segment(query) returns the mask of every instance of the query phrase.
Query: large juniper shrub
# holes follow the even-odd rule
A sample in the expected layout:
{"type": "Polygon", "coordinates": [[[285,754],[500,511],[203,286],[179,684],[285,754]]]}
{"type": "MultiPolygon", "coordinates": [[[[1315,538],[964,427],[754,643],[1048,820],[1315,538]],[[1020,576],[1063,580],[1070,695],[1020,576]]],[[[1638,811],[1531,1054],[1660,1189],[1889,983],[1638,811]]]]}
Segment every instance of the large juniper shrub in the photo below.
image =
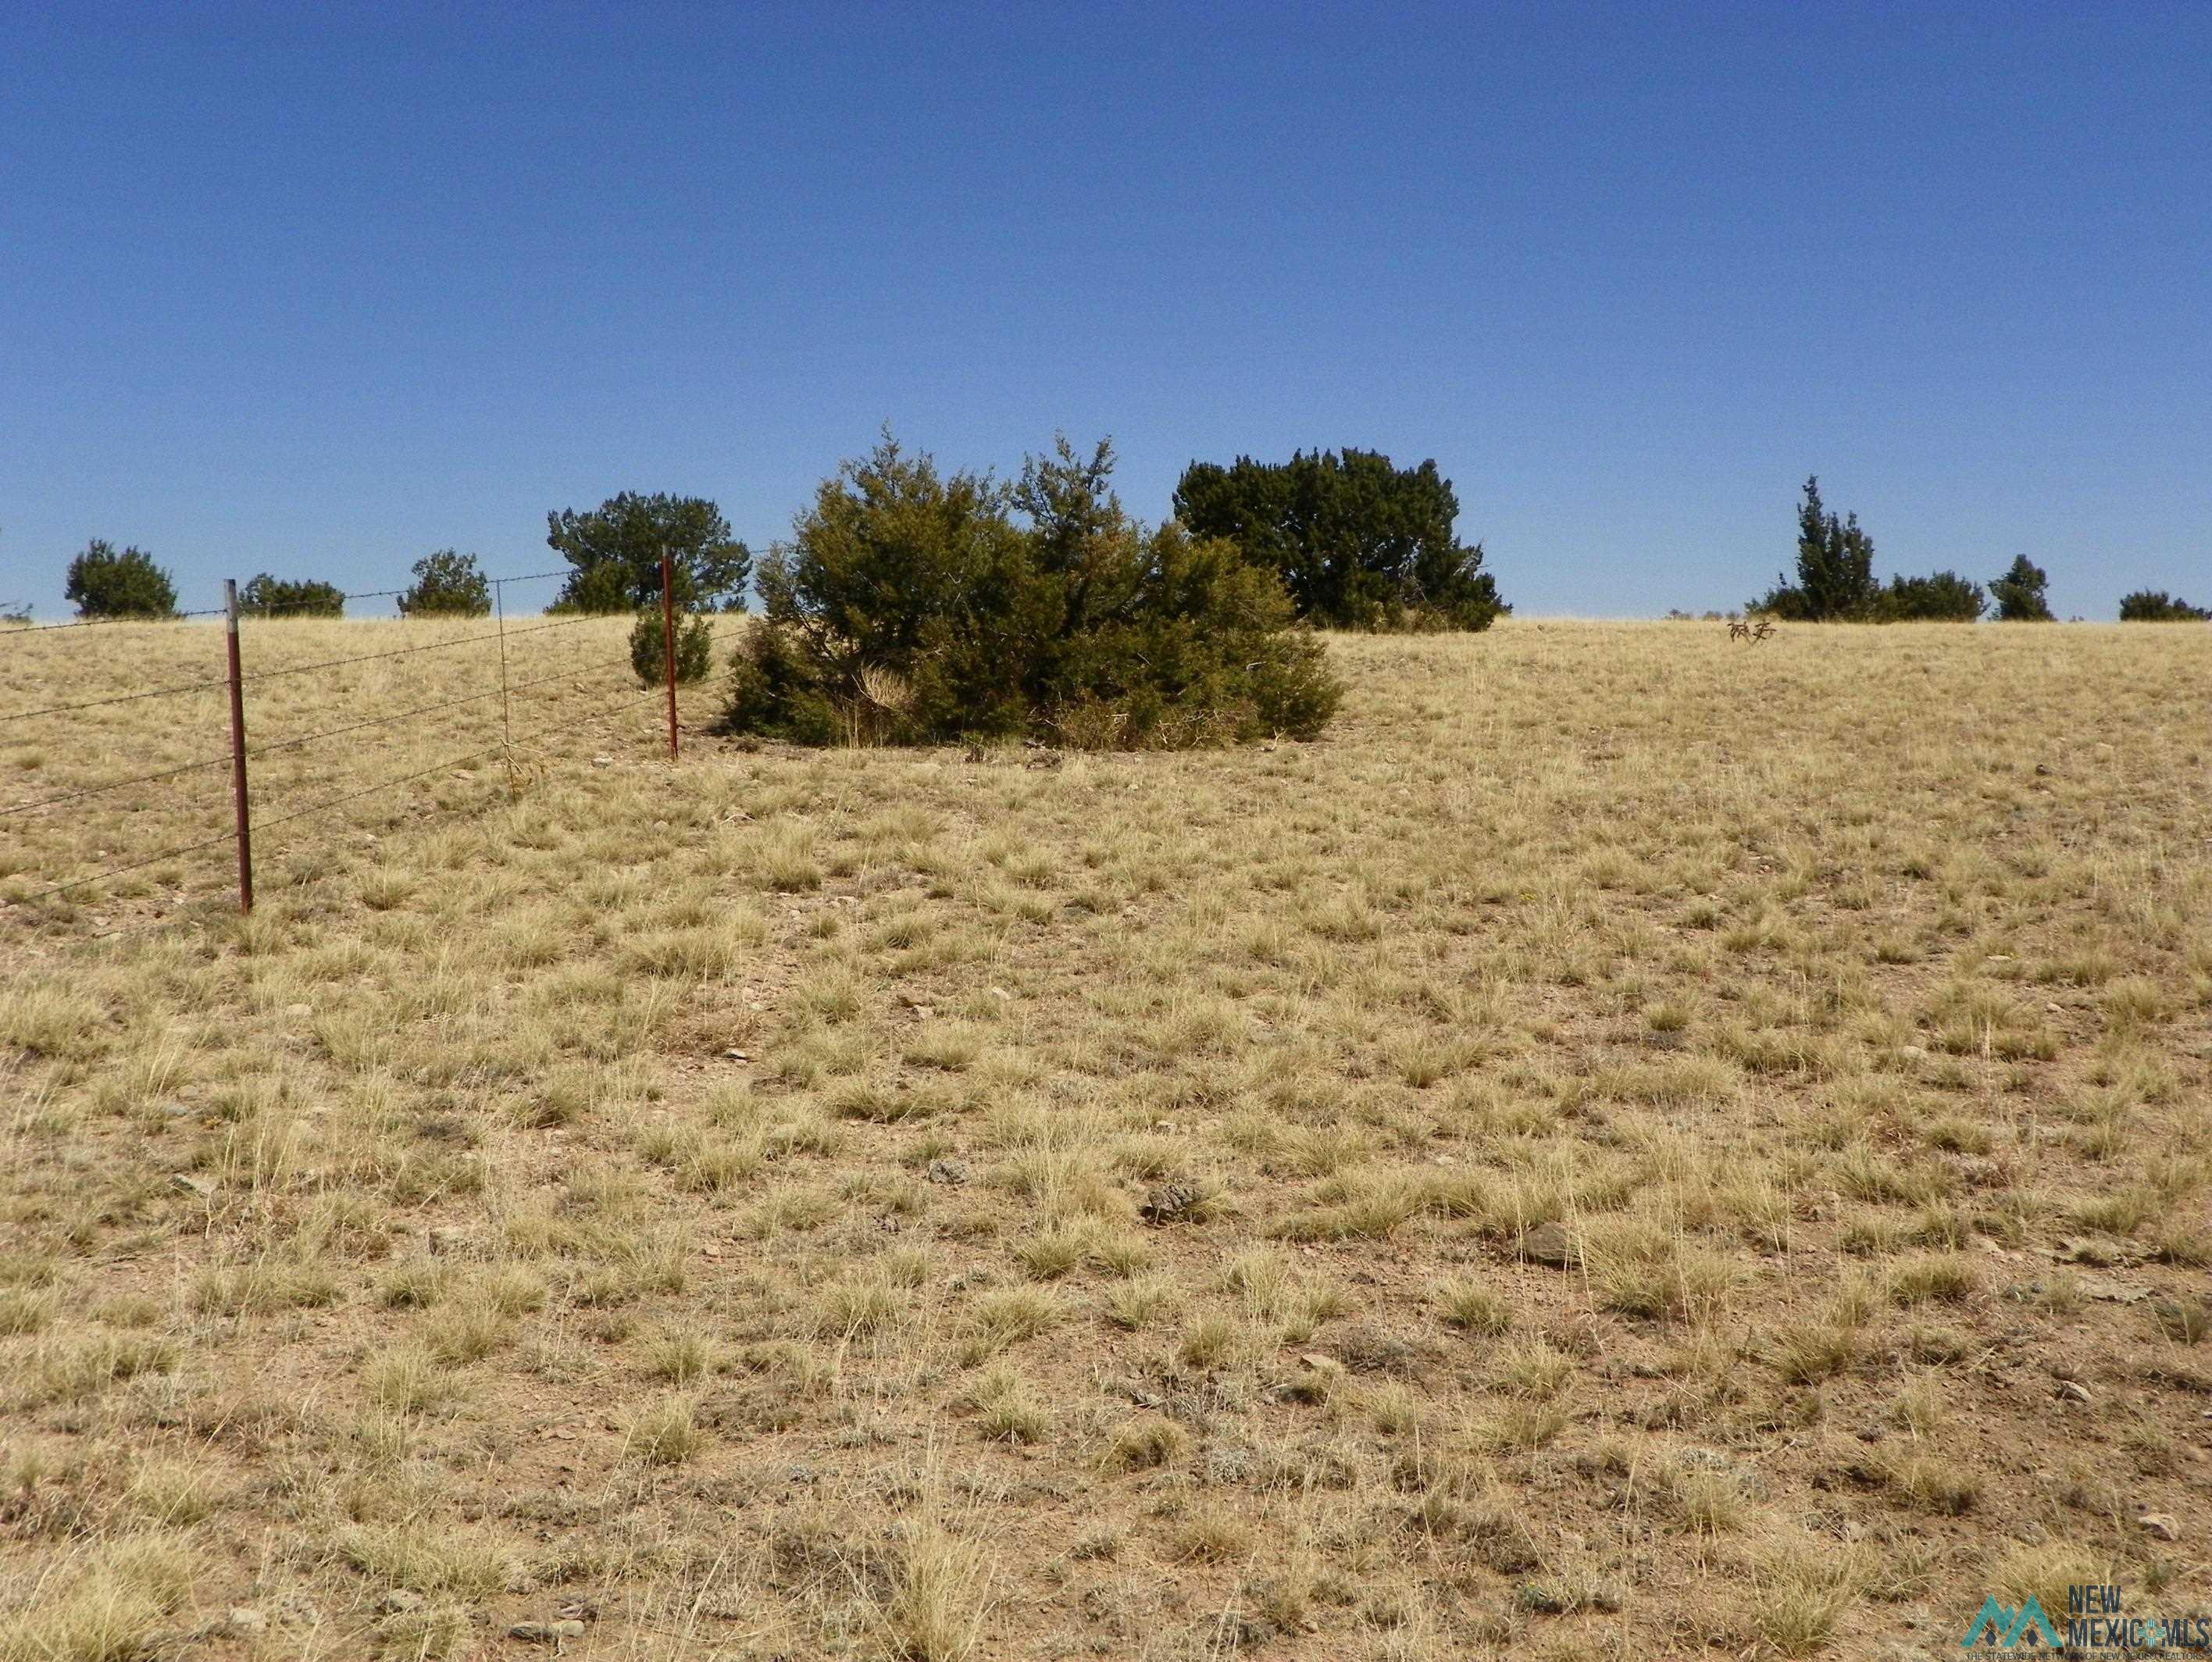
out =
{"type": "Polygon", "coordinates": [[[1060,440],[1052,458],[1032,458],[1012,484],[965,471],[941,474],[927,454],[907,454],[887,435],[869,457],[844,465],[757,571],[765,617],[736,652],[732,726],[809,743],[919,743],[1025,734],[1084,748],[1176,747],[1318,733],[1341,696],[1319,640],[1296,627],[1281,582],[1225,540],[1194,538],[1172,522],[1151,530],[1129,519],[1108,486],[1114,456],[1104,442],[1085,458],[1060,440]]]}

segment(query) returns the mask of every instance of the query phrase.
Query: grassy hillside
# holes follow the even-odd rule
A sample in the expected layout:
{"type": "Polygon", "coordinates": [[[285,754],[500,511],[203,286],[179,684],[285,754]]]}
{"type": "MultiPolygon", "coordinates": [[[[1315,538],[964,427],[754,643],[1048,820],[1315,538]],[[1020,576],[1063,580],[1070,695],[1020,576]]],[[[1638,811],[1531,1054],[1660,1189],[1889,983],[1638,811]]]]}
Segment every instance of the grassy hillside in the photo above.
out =
{"type": "MultiPolygon", "coordinates": [[[[1334,641],[1353,692],[1325,740],[1220,754],[801,753],[693,736],[671,767],[649,696],[622,707],[624,623],[546,634],[514,767],[497,746],[497,700],[453,708],[435,737],[363,734],[262,760],[267,817],[422,768],[427,778],[264,834],[260,910],[230,917],[222,846],[0,913],[0,1659],[522,1654],[514,1623],[586,1657],[1349,1658],[1943,1653],[1983,1602],[2118,1580],[2142,1612],[2211,1607],[2212,1355],[2212,630],[2177,627],[1797,628],[1746,647],[1714,626],[1510,622],[1475,638],[1334,641]]],[[[222,752],[213,692],[0,725],[0,808],[222,752]]],[[[223,831],[221,770],[0,820],[0,899],[223,831]]],[[[0,641],[0,714],[206,676],[220,638],[179,626],[0,641]]],[[[259,743],[484,690],[483,646],[270,681],[253,707],[259,743]]],[[[263,625],[248,669],[391,650],[470,625],[263,625]]]]}

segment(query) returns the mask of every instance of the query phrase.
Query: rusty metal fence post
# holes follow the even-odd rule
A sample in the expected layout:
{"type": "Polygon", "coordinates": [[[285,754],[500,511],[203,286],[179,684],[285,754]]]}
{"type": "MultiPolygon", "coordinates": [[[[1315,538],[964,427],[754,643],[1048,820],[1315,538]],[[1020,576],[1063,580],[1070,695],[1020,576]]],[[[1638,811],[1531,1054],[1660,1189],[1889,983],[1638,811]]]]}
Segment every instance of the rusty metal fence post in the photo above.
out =
{"type": "Polygon", "coordinates": [[[238,596],[235,579],[226,579],[225,590],[227,659],[240,906],[242,913],[250,913],[253,905],[253,883],[251,846],[251,832],[242,688],[238,596]]]}
{"type": "Polygon", "coordinates": [[[669,749],[672,761],[678,759],[678,735],[677,695],[677,676],[672,561],[666,544],[661,547],[662,604],[664,631],[664,650],[669,749]]]}

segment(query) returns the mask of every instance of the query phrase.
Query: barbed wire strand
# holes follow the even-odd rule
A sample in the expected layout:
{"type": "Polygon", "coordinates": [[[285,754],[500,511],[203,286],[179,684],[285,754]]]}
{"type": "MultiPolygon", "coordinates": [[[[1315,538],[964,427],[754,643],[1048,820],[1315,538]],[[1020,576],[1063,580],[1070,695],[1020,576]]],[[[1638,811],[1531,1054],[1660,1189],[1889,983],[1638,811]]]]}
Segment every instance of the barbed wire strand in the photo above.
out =
{"type": "MultiPolygon", "coordinates": [[[[176,695],[226,687],[228,679],[221,677],[20,712],[0,713],[0,724],[22,721],[54,714],[67,713],[156,697],[176,695]]],[[[253,682],[326,668],[447,649],[500,638],[495,631],[449,641],[428,643],[416,646],[254,672],[242,676],[242,682],[253,682]]],[[[508,633],[511,638],[605,621],[608,615],[590,615],[508,633]]]]}
{"type": "Polygon", "coordinates": [[[74,703],[20,712],[0,713],[0,724],[21,721],[53,714],[68,713],[156,697],[177,695],[227,687],[226,678],[217,677],[208,681],[184,683],[74,703]]]}
{"type": "Polygon", "coordinates": [[[125,616],[79,618],[64,622],[12,624],[0,627],[0,639],[51,634],[68,630],[127,624],[156,625],[198,618],[225,616],[226,607],[173,612],[155,616],[125,616]]]}
{"type": "MultiPolygon", "coordinates": [[[[221,606],[149,616],[122,616],[76,618],[67,622],[43,624],[27,622],[0,625],[0,638],[48,634],[65,630],[123,624],[149,624],[225,616],[228,608],[221,606]]],[[[264,617],[287,611],[346,604],[356,601],[399,597],[414,592],[413,585],[384,591],[353,591],[265,605],[240,605],[240,617],[264,617]]],[[[492,583],[520,583],[573,575],[580,567],[569,567],[559,570],[485,579],[492,583]]]]}
{"type": "MultiPolygon", "coordinates": [[[[500,742],[414,772],[392,778],[275,818],[254,821],[257,832],[319,814],[352,801],[474,761],[513,747],[500,742]]],[[[604,725],[629,713],[641,702],[653,695],[653,688],[629,699],[622,707],[611,713],[580,722],[566,722],[544,728],[512,743],[523,745],[554,733],[571,733],[604,725]]]]}
{"type": "MultiPolygon", "coordinates": [[[[80,937],[68,943],[72,946],[89,946],[94,943],[146,936],[177,928],[193,920],[195,915],[191,901],[181,897],[172,914],[146,923],[127,925],[80,937]]],[[[535,736],[526,736],[521,743],[527,743],[530,737],[556,732],[588,731],[595,727],[602,727],[632,713],[636,706],[654,697],[659,689],[647,688],[616,711],[587,720],[579,726],[567,725],[543,729],[535,736]]],[[[303,817],[339,804],[340,799],[335,799],[318,808],[302,810],[287,818],[303,817]]],[[[213,840],[217,842],[231,840],[227,836],[213,840]]],[[[386,784],[408,782],[407,778],[386,784]]],[[[474,755],[478,757],[489,752],[478,752],[474,755]]],[[[449,761],[442,766],[450,767],[455,764],[449,761]]],[[[440,771],[433,767],[424,773],[440,771]]],[[[495,749],[511,748],[504,744],[495,749]]],[[[264,822],[265,825],[282,822],[264,822]]],[[[408,779],[422,777],[418,773],[408,779]]],[[[236,915],[227,912],[225,917],[236,915]]]]}
{"type": "Polygon", "coordinates": [[[202,841],[171,848],[122,866],[111,868],[17,898],[14,904],[26,905],[107,878],[126,874],[178,856],[234,841],[236,833],[234,829],[202,841]]]}
{"type": "Polygon", "coordinates": [[[89,786],[24,804],[0,808],[0,818],[6,818],[109,792],[133,785],[155,782],[199,769],[228,765],[233,758],[226,755],[192,761],[142,775],[89,786]]]}
{"type": "MultiPolygon", "coordinates": [[[[310,743],[380,726],[386,726],[420,715],[479,702],[501,695],[500,689],[494,689],[424,706],[393,714],[247,749],[246,755],[251,758],[303,748],[310,743]]],[[[516,684],[513,689],[517,692],[572,678],[572,671],[565,670],[516,684]]]]}
{"type": "MultiPolygon", "coordinates": [[[[557,733],[569,734],[598,729],[631,715],[659,689],[647,687],[597,716],[548,725],[518,740],[506,735],[500,743],[259,822],[268,829],[325,812],[374,794],[538,741],[557,733]]],[[[12,904],[27,905],[236,840],[235,828],[209,839],[167,848],[143,858],[18,897],[12,904]]],[[[488,691],[257,748],[248,755],[263,755],[299,749],[309,744],[485,700],[493,695],[488,691]]],[[[179,695],[225,687],[228,680],[217,678],[0,715],[0,723],[99,708],[156,697],[179,695]]],[[[378,653],[356,655],[259,672],[241,680],[262,680],[468,645],[506,636],[505,630],[378,653]]],[[[134,784],[153,783],[230,760],[220,757],[197,761],[126,779],[108,782],[0,811],[0,818],[105,793],[134,784]]],[[[227,615],[228,607],[174,614],[167,620],[84,619],[67,624],[26,627],[0,634],[40,633],[113,622],[173,621],[183,618],[227,615]]],[[[578,676],[579,668],[574,665],[501,691],[520,691],[578,676]]],[[[604,620],[593,615],[511,633],[521,637],[604,620]]],[[[533,581],[570,575],[566,570],[491,579],[496,583],[533,581]]],[[[343,599],[386,597],[410,591],[394,590],[343,596],[343,599]]],[[[134,930],[105,931],[92,940],[167,926],[160,923],[134,930]]],[[[599,671],[599,676],[619,676],[619,670],[599,671]]],[[[328,604],[326,598],[293,605],[328,604]]]]}
{"type": "MultiPolygon", "coordinates": [[[[493,631],[446,641],[287,666],[242,675],[241,682],[254,682],[325,669],[448,649],[500,639],[498,631],[493,631]]],[[[605,616],[592,615],[535,626],[529,629],[507,632],[510,636],[527,635],[606,621],[605,616]]]]}
{"type": "MultiPolygon", "coordinates": [[[[494,755],[511,747],[505,743],[495,743],[414,772],[381,781],[275,818],[255,820],[254,830],[265,830],[323,812],[352,801],[494,755]]],[[[167,849],[118,867],[109,868],[15,899],[13,904],[26,905],[107,878],[127,874],[167,859],[235,840],[235,828],[204,840],[167,849]]],[[[565,722],[544,727],[514,743],[527,743],[553,734],[587,731],[627,716],[658,689],[647,689],[623,701],[617,708],[580,722],[565,722]]]]}
{"type": "MultiPolygon", "coordinates": [[[[246,753],[249,759],[294,750],[325,739],[351,734],[501,696],[501,689],[489,691],[412,707],[408,710],[291,739],[250,748],[246,753]]],[[[157,782],[196,770],[228,765],[233,758],[227,755],[202,759],[144,774],[91,786],[30,802],[0,808],[0,820],[124,789],[133,785],[157,782]]],[[[574,667],[514,684],[511,690],[519,693],[574,677],[574,667]]],[[[604,673],[611,676],[635,671],[609,670],[604,673]]]]}
{"type": "MultiPolygon", "coordinates": [[[[240,620],[262,619],[289,611],[338,607],[350,602],[396,597],[411,592],[410,588],[382,591],[338,593],[272,604],[250,604],[241,598],[240,610],[240,620]]],[[[334,621],[345,621],[337,613],[331,613],[334,621]]],[[[360,621],[390,621],[386,620],[356,620],[360,621]]]]}

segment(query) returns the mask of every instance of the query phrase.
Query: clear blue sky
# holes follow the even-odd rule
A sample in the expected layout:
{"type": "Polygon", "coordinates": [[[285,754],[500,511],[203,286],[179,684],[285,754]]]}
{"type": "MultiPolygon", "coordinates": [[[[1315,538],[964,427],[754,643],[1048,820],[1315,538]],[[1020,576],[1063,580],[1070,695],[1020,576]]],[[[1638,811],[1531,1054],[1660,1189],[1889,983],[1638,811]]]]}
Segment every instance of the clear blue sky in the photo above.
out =
{"type": "Polygon", "coordinates": [[[1352,445],[1439,462],[1522,614],[1642,615],[1741,604],[1791,559],[1796,491],[1808,471],[1873,533],[1879,573],[1952,567],[1984,579],[2024,551],[2050,568],[2058,613],[2109,618],[2122,591],[2148,583],[2212,603],[2212,5],[1400,7],[90,5],[16,3],[0,45],[0,593],[62,616],[61,569],[90,537],[141,544],[176,571],[185,605],[260,569],[388,588],[422,552],[457,545],[501,573],[544,567],[544,513],[630,488],[709,494],[756,548],[783,536],[817,481],[890,423],[944,462],[1012,468],[1054,434],[1115,440],[1127,504],[1156,519],[1187,462],[1352,445]]]}

